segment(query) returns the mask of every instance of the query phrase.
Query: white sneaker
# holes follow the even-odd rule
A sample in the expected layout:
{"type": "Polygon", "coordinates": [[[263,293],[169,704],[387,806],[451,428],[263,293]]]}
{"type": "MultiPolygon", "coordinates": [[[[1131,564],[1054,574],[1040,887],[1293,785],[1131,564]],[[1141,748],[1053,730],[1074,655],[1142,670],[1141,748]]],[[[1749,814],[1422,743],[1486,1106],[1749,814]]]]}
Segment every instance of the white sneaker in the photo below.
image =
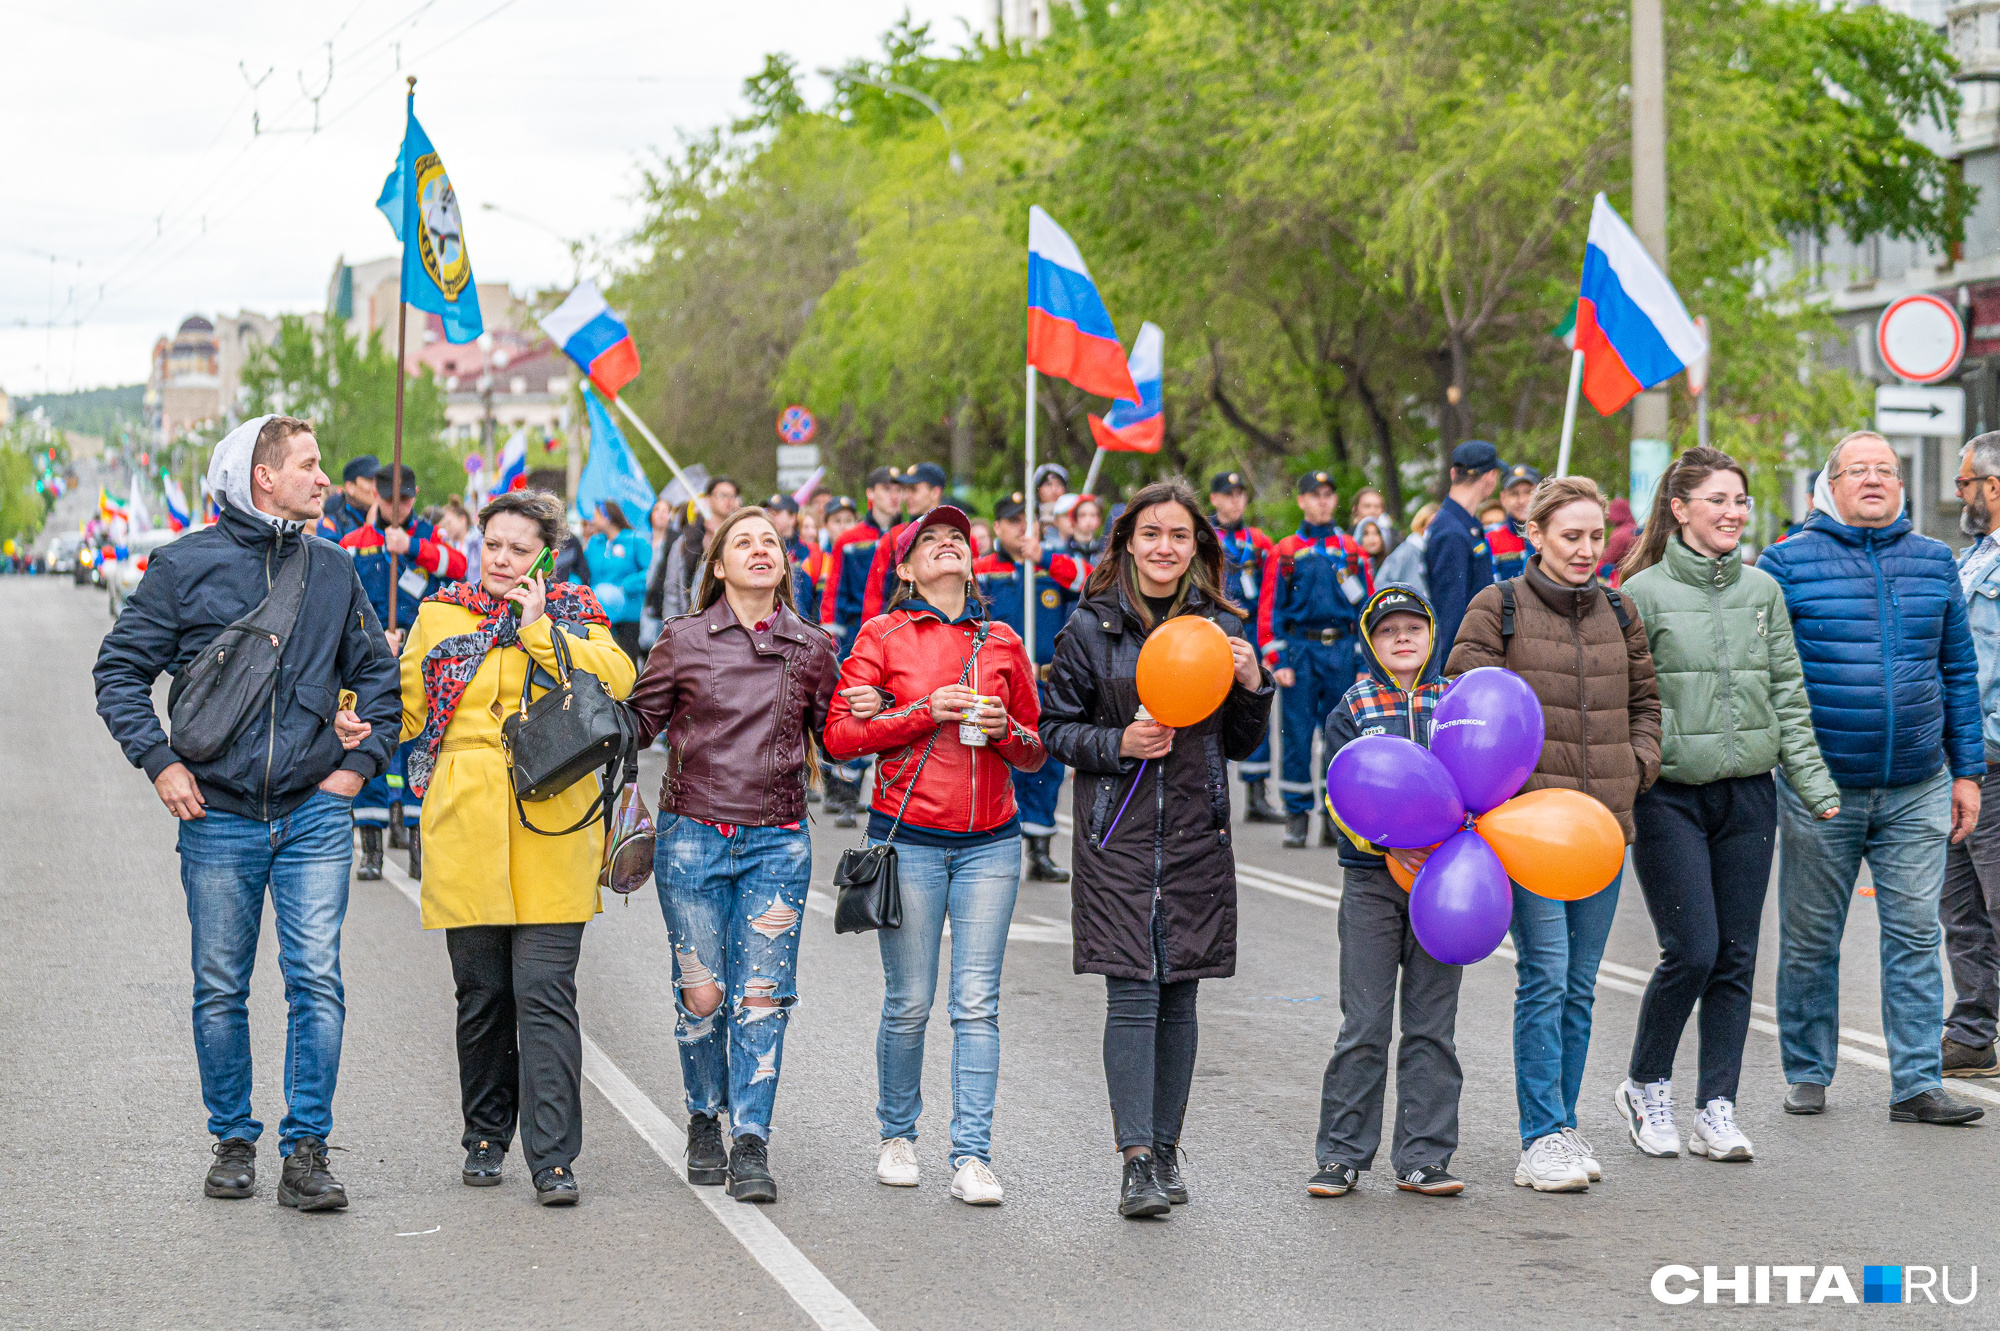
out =
{"type": "Polygon", "coordinates": [[[1602,1181],[1602,1169],[1594,1154],[1594,1148],[1576,1127],[1566,1127],[1561,1134],[1569,1145],[1572,1153],[1585,1170],[1590,1182],[1594,1183],[1602,1181]]]}
{"type": "Polygon", "coordinates": [[[1514,1184],[1545,1192],[1568,1192],[1589,1190],[1588,1174],[1561,1133],[1552,1133],[1537,1139],[1522,1153],[1514,1178],[1514,1184]]]}
{"type": "Polygon", "coordinates": [[[975,1158],[965,1157],[959,1163],[950,1188],[952,1196],[973,1206],[998,1206],[1004,1201],[1004,1189],[986,1163],[975,1158]]]}
{"type": "Polygon", "coordinates": [[[1627,1078],[1614,1092],[1614,1102],[1626,1120],[1630,1141],[1643,1153],[1656,1158],[1677,1158],[1680,1153],[1680,1142],[1674,1122],[1671,1079],[1663,1079],[1640,1086],[1627,1078]]]}
{"type": "Polygon", "coordinates": [[[916,1187],[919,1183],[920,1171],[912,1140],[901,1138],[893,1138],[880,1141],[877,1170],[878,1181],[885,1185],[897,1187],[916,1187]]]}
{"type": "Polygon", "coordinates": [[[1735,1125],[1733,1102],[1718,1098],[1710,1101],[1698,1115],[1688,1142],[1690,1155],[1702,1156],[1719,1161],[1749,1161],[1753,1159],[1752,1143],[1735,1125]]]}

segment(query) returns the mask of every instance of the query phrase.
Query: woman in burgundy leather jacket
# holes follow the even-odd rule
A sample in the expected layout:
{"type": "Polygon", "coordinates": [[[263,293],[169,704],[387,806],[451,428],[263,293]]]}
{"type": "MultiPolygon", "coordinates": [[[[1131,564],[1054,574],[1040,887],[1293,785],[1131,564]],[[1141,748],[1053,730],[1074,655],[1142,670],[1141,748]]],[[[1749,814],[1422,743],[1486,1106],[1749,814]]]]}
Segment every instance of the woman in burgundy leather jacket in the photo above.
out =
{"type": "Polygon", "coordinates": [[[937,980],[944,924],[949,917],[953,940],[949,1003],[953,1032],[952,1195],[973,1205],[997,1205],[1004,1195],[990,1168],[991,1121],[997,1085],[999,978],[1020,875],[1021,843],[1011,772],[1037,769],[1046,757],[1036,730],[1040,710],[1034,677],[1020,638],[1007,625],[988,619],[974,582],[969,519],[956,507],[942,505],[904,528],[895,552],[899,588],[887,612],[863,624],[847,659],[825,734],[826,750],[838,761],[880,754],[866,844],[897,846],[903,907],[902,928],[878,932],[885,974],[885,997],[878,1037],[878,1181],[893,1186],[916,1186],[920,1174],[915,1149],[925,1032],[937,980]]]}
{"type": "Polygon", "coordinates": [[[656,848],[655,877],[672,944],[679,1050],[688,1111],[688,1178],[692,1184],[727,1184],[731,1195],[742,1201],[774,1202],[777,1190],[766,1159],[785,1027],[794,1002],[800,926],[812,865],[805,815],[807,786],[817,767],[809,745],[825,723],[839,670],[829,638],[796,613],[789,556],[765,509],[751,506],[728,515],[706,545],[693,613],[666,621],[629,700],[640,719],[642,746],[664,732],[668,753],[656,848]],[[724,1154],[719,1114],[727,1107],[734,1146],[724,1154]]]}

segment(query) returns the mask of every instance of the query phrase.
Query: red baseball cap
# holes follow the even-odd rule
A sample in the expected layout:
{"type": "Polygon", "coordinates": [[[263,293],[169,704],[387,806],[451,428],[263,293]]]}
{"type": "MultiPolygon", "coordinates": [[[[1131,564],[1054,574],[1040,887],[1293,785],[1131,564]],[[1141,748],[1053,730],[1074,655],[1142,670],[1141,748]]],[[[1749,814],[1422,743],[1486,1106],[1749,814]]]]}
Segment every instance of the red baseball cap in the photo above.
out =
{"type": "Polygon", "coordinates": [[[931,526],[942,524],[953,527],[965,537],[969,547],[972,543],[970,520],[965,512],[953,505],[939,505],[907,524],[897,540],[894,559],[898,565],[904,562],[921,533],[931,526]]]}

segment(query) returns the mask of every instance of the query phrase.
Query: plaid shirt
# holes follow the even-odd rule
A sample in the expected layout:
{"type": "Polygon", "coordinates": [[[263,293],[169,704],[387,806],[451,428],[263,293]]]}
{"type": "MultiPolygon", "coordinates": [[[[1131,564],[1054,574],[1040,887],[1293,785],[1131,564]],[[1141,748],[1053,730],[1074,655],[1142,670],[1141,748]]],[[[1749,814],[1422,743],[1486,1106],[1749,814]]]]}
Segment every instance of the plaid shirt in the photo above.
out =
{"type": "Polygon", "coordinates": [[[1356,724],[1358,736],[1385,733],[1386,729],[1380,722],[1391,719],[1404,719],[1406,714],[1410,724],[1410,738],[1428,748],[1431,715],[1446,689],[1446,680],[1438,679],[1423,683],[1407,693],[1395,685],[1382,682],[1371,676],[1363,676],[1343,694],[1342,703],[1356,724]]]}

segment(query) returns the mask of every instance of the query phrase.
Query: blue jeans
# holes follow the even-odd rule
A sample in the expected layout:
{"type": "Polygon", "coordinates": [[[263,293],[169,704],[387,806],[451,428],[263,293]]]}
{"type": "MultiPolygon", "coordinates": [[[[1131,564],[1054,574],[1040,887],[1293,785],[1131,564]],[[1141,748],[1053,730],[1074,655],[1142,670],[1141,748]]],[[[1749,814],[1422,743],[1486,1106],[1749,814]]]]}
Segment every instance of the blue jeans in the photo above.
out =
{"type": "Polygon", "coordinates": [[[301,1137],[328,1138],[346,1014],[339,962],[340,933],[348,900],[353,834],[350,800],[318,790],[292,813],[269,822],[210,809],[203,818],[180,822],[178,846],[191,930],[194,1038],[211,1134],[257,1141],[264,1127],[251,1113],[252,1060],[247,1005],[267,887],[276,915],[280,965],[289,1009],[283,1082],[288,1109],[279,1126],[281,1150],[287,1154],[301,1137]]]}
{"type": "Polygon", "coordinates": [[[1038,770],[1031,772],[1012,770],[1011,777],[1023,835],[1049,837],[1056,834],[1056,812],[1065,772],[1063,765],[1049,757],[1038,770]]]}
{"type": "Polygon", "coordinates": [[[1827,822],[1815,821],[1783,777],[1778,779],[1780,846],[1780,949],[1777,992],[1782,1061],[1788,1083],[1830,1085],[1836,1070],[1839,1022],[1839,951],[1862,857],[1871,865],[1879,927],[1881,1016],[1891,1067],[1891,1103],[1940,1087],[1943,1010],[1939,907],[1950,835],[1950,774],[1942,770],[1929,780],[1899,787],[1840,789],[1840,815],[1827,822]]]}
{"type": "Polygon", "coordinates": [[[1295,671],[1295,685],[1281,690],[1282,754],[1281,790],[1284,809],[1288,814],[1309,813],[1324,802],[1325,769],[1314,769],[1313,742],[1326,717],[1357,678],[1356,640],[1351,634],[1330,645],[1320,643],[1315,633],[1310,641],[1294,642],[1285,652],[1283,661],[1295,671]]]}
{"type": "Polygon", "coordinates": [[[797,1002],[796,973],[801,924],[812,869],[809,834],[803,829],[739,826],[729,836],[692,818],[679,817],[657,831],[655,878],[671,941],[676,992],[676,1031],[688,1113],[716,1116],[728,1110],[732,1136],[754,1135],[768,1140],[789,1013],[797,1002]],[[705,1016],[690,1010],[688,999],[705,995],[717,1003],[705,1016]]]}
{"type": "Polygon", "coordinates": [[[926,1028],[935,993],[946,917],[953,932],[948,1010],[953,1029],[951,1146],[953,1160],[969,1157],[990,1162],[991,1123],[997,1088],[999,1053],[999,985],[1009,927],[1020,879],[1021,843],[1017,836],[962,849],[897,844],[903,916],[901,929],[877,931],[885,975],[885,994],[877,1041],[880,1137],[916,1139],[922,1105],[921,1086],[926,1028]]]}
{"type": "Polygon", "coordinates": [[[1522,1148],[1541,1137],[1577,1125],[1576,1105],[1589,1046],[1596,976],[1616,911],[1623,870],[1607,887],[1589,898],[1567,902],[1547,899],[1513,884],[1514,913],[1510,932],[1518,957],[1513,1039],[1522,1148]]]}

